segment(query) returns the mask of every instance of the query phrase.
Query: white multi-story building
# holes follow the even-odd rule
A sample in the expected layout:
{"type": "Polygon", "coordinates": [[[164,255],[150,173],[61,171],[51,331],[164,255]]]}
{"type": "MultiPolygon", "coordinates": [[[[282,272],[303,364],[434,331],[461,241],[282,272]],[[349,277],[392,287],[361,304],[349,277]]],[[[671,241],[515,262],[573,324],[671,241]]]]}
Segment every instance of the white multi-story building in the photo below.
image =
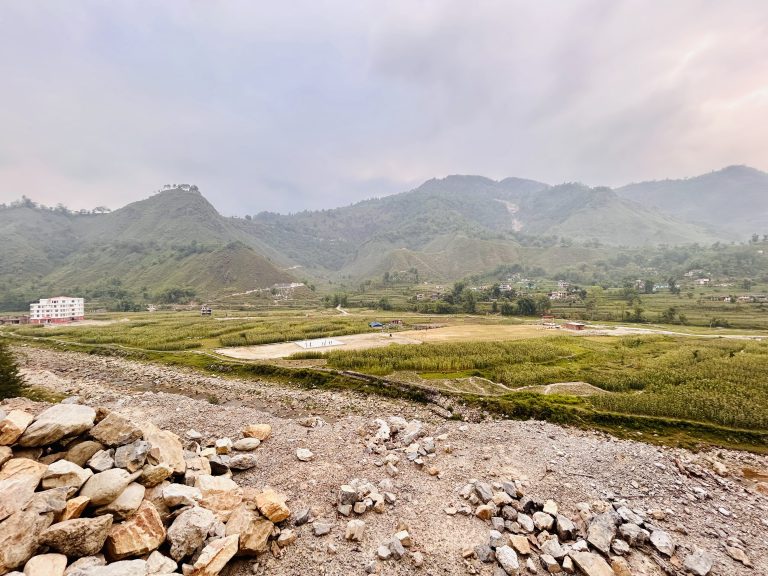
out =
{"type": "Polygon", "coordinates": [[[59,296],[54,298],[44,299],[40,299],[38,302],[30,304],[30,324],[65,323],[84,319],[84,299],[65,296],[59,296]]]}

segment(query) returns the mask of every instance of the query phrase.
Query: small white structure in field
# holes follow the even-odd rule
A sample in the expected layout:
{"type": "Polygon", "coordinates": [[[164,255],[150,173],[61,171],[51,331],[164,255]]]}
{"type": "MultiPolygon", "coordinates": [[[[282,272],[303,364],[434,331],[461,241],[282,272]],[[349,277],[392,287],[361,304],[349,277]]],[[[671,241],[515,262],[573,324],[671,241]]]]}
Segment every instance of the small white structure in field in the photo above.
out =
{"type": "Polygon", "coordinates": [[[59,296],[47,299],[40,299],[38,302],[30,304],[30,318],[29,322],[32,324],[53,324],[66,323],[84,319],[84,299],[80,298],[64,296],[59,296]]]}

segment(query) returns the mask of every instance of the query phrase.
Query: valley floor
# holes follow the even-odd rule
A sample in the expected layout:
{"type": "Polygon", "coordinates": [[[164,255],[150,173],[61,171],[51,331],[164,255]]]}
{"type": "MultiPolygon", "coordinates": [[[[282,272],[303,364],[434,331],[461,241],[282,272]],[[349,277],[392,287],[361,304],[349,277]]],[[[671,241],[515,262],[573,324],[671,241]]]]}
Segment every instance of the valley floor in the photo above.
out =
{"type": "MultiPolygon", "coordinates": [[[[272,425],[273,435],[257,449],[262,464],[237,476],[240,485],[271,486],[289,495],[290,508],[312,507],[316,516],[335,523],[331,535],[315,538],[309,525],[298,528],[299,538],[279,560],[266,553],[257,561],[235,563],[231,574],[263,573],[335,575],[364,574],[364,568],[375,556],[377,545],[392,536],[399,522],[408,523],[415,547],[426,556],[424,568],[416,569],[408,562],[383,564],[382,574],[466,574],[461,549],[487,543],[489,526],[474,516],[446,515],[444,508],[464,504],[457,492],[472,478],[493,482],[512,478],[523,479],[528,495],[557,501],[563,514],[576,517],[576,504],[614,498],[625,499],[633,510],[665,509],[666,515],[658,524],[674,537],[680,559],[696,545],[708,550],[715,562],[711,575],[730,576],[768,574],[768,496],[757,491],[749,477],[768,471],[768,457],[719,449],[700,453],[617,439],[600,433],[576,430],[536,421],[496,421],[475,412],[470,423],[445,420],[436,407],[336,391],[309,391],[266,382],[209,377],[197,372],[104,357],[20,347],[16,349],[29,383],[61,393],[79,395],[84,403],[116,409],[137,419],[147,419],[182,436],[190,427],[200,431],[206,440],[227,436],[237,438],[244,425],[263,421],[272,425]],[[361,431],[370,428],[373,419],[397,415],[423,421],[430,435],[444,432],[448,435],[429,464],[441,470],[437,477],[404,460],[394,481],[399,501],[383,514],[367,513],[364,541],[356,544],[343,540],[347,519],[335,516],[334,497],[339,487],[355,476],[377,482],[387,477],[384,467],[376,466],[376,455],[367,452],[361,431]],[[725,554],[726,539],[739,538],[754,568],[748,569],[725,554]],[[297,462],[295,452],[298,447],[309,447],[316,456],[313,462],[297,462]],[[326,425],[308,429],[298,422],[307,415],[322,417],[326,425]],[[327,551],[331,542],[338,548],[334,554],[327,551]],[[700,469],[701,478],[688,473],[700,469]]],[[[634,575],[659,575],[664,572],[647,556],[635,551],[628,556],[634,575]]],[[[491,565],[480,565],[480,574],[491,575],[491,565]]],[[[673,574],[684,574],[672,563],[673,574]]]]}

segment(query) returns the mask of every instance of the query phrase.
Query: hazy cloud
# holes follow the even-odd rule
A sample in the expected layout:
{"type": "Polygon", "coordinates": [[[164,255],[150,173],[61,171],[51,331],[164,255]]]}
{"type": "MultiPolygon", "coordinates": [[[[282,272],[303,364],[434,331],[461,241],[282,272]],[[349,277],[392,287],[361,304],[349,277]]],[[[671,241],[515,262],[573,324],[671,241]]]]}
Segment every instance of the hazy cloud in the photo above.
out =
{"type": "Polygon", "coordinates": [[[61,201],[72,207],[117,206],[146,196],[166,182],[193,182],[227,215],[267,210],[290,211],[339,205],[367,197],[405,190],[431,177],[457,173],[529,177],[553,183],[576,180],[592,184],[616,185],[641,179],[688,176],[740,162],[768,170],[768,5],[763,0],[724,2],[705,0],[657,0],[491,1],[291,2],[283,4],[247,1],[58,1],[6,0],[0,14],[0,202],[25,195],[51,205],[61,201]]]}

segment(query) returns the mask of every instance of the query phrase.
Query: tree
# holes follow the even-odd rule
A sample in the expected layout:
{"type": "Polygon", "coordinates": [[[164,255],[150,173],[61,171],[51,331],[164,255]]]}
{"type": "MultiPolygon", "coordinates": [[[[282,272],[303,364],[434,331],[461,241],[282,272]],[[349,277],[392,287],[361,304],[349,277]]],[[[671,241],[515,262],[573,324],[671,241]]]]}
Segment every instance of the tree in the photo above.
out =
{"type": "Polygon", "coordinates": [[[19,372],[18,367],[6,343],[0,340],[0,399],[18,396],[21,394],[21,390],[24,384],[24,381],[19,372]]]}

